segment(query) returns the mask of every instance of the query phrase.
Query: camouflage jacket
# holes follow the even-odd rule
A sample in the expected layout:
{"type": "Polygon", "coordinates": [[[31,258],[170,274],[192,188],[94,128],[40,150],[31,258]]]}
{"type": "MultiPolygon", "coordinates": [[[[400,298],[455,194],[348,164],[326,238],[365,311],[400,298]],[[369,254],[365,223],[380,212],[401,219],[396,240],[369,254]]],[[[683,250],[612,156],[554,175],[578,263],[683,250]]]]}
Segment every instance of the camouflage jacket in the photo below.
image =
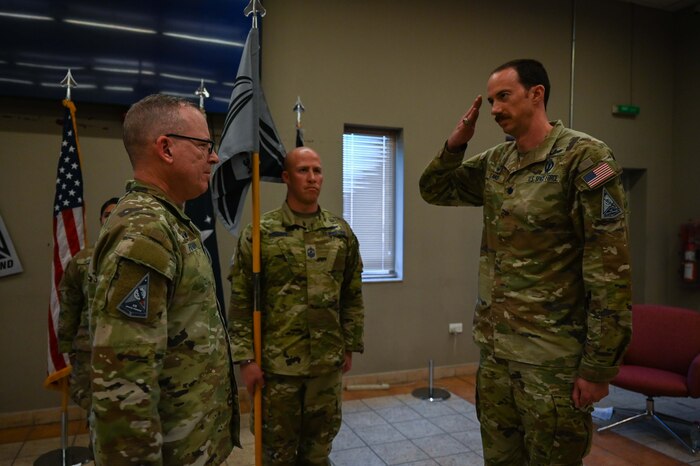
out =
{"type": "Polygon", "coordinates": [[[86,247],[75,255],[71,260],[65,270],[59,286],[60,304],[58,331],[59,350],[63,353],[71,353],[77,351],[90,352],[87,297],[87,275],[91,257],[93,253],[93,247],[86,247]]]}
{"type": "MultiPolygon", "coordinates": [[[[364,314],[361,277],[362,265],[357,238],[344,220],[323,209],[316,215],[305,218],[294,214],[285,202],[281,208],[265,214],[261,220],[261,272],[260,276],[262,331],[262,367],[264,371],[277,374],[314,376],[336,370],[342,365],[345,351],[363,352],[363,326],[364,314]]],[[[254,359],[253,336],[253,290],[251,225],[240,236],[229,279],[233,282],[230,306],[230,325],[235,361],[254,359]]]]}
{"type": "Polygon", "coordinates": [[[108,219],[96,244],[90,274],[91,284],[92,388],[93,392],[91,426],[97,465],[143,464],[152,465],[218,465],[225,461],[234,445],[238,445],[239,418],[236,382],[233,376],[230,346],[222,314],[217,305],[212,267],[197,229],[179,207],[170,202],[163,192],[150,185],[133,181],[127,183],[127,192],[108,219]]]}
{"type": "Polygon", "coordinates": [[[80,406],[88,412],[90,408],[90,357],[91,345],[89,335],[88,289],[88,269],[93,251],[93,247],[86,247],[73,257],[66,268],[59,286],[60,302],[60,309],[58,327],[58,335],[59,350],[64,353],[68,353],[71,362],[70,389],[71,398],[80,406]]]}
{"type": "Polygon", "coordinates": [[[474,336],[477,344],[504,359],[545,366],[578,367],[579,376],[594,382],[608,381],[614,377],[631,335],[631,290],[625,193],[620,178],[621,169],[605,144],[585,134],[565,128],[561,122],[555,122],[552,131],[540,145],[526,154],[518,154],[515,142],[506,142],[462,162],[464,153],[450,153],[444,148],[425,170],[420,180],[421,196],[431,204],[451,206],[464,205],[483,206],[484,225],[481,244],[478,299],[474,319],[474,336]]]}

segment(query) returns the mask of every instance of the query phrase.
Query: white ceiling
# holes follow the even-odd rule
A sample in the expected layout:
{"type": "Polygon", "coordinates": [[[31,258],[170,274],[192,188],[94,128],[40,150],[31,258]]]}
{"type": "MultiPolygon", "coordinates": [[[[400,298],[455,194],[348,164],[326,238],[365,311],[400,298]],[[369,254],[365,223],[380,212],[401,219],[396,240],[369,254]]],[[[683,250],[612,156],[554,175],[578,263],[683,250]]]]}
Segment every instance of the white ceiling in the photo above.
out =
{"type": "Polygon", "coordinates": [[[700,1],[696,0],[621,0],[636,4],[668,11],[678,11],[690,7],[695,6],[697,12],[700,7],[700,1]]]}

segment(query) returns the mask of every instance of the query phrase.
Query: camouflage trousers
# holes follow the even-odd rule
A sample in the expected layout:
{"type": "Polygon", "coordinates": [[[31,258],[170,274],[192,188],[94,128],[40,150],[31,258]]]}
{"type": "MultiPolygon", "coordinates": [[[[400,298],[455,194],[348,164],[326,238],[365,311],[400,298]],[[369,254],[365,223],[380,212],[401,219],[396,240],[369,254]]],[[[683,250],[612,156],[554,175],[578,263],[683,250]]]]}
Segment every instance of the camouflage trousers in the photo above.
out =
{"type": "MultiPolygon", "coordinates": [[[[263,416],[262,428],[263,442],[263,465],[268,466],[322,466],[330,465],[329,456],[333,440],[340,429],[342,400],[341,395],[341,370],[315,377],[285,376],[265,373],[265,385],[262,392],[263,416]]],[[[253,429],[255,412],[251,417],[251,432],[253,429]]]]}
{"type": "Polygon", "coordinates": [[[575,408],[571,398],[576,369],[538,366],[498,359],[489,352],[482,350],[480,364],[477,375],[477,414],[480,421],[485,463],[488,466],[505,465],[509,466],[524,465],[536,466],[547,465],[582,465],[582,458],[589,453],[592,439],[592,407],[582,410],[575,408]]]}
{"type": "Polygon", "coordinates": [[[69,357],[72,368],[69,380],[69,386],[71,399],[82,408],[89,412],[91,401],[91,353],[83,351],[70,352],[69,357]]]}

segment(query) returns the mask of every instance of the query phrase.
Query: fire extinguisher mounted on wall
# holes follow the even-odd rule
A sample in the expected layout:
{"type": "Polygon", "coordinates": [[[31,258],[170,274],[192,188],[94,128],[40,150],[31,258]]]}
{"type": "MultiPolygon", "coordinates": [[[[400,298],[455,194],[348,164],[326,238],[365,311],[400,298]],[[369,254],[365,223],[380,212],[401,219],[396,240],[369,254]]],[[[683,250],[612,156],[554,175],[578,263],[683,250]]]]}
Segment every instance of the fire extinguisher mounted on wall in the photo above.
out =
{"type": "Polygon", "coordinates": [[[684,251],[683,274],[683,280],[688,283],[693,283],[697,281],[697,267],[696,248],[694,243],[690,242],[685,245],[684,251]]]}
{"type": "Polygon", "coordinates": [[[684,283],[691,284],[698,284],[698,259],[697,250],[700,243],[700,225],[691,223],[682,225],[681,229],[682,251],[683,262],[682,263],[682,279],[684,283]]]}

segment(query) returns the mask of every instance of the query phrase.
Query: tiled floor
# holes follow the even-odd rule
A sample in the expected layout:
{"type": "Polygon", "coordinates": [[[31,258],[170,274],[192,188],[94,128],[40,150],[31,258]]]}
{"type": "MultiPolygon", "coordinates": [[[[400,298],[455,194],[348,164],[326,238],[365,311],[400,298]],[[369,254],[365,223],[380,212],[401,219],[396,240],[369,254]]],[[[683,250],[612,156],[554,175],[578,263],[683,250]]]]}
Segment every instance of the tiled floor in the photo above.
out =
{"type": "MultiPolygon", "coordinates": [[[[411,465],[415,466],[482,465],[480,434],[474,408],[474,376],[460,376],[437,380],[435,385],[451,391],[452,395],[447,401],[431,403],[411,396],[413,389],[425,385],[418,383],[393,386],[390,390],[344,392],[344,412],[342,428],[335,441],[331,458],[335,466],[411,465]]],[[[667,434],[647,420],[600,434],[595,433],[591,454],[584,460],[585,466],[676,466],[686,464],[700,464],[700,455],[691,456],[667,434]]],[[[49,451],[61,448],[56,426],[46,426],[41,428],[0,430],[0,465],[33,465],[37,457],[49,451]]],[[[226,466],[254,466],[254,440],[248,429],[248,415],[243,415],[241,433],[243,450],[236,449],[227,460],[226,466]]],[[[664,399],[656,402],[658,410],[688,419],[700,419],[700,400],[676,400],[664,399]]],[[[598,405],[635,408],[644,406],[644,397],[612,387],[610,396],[598,405]]],[[[86,446],[89,440],[81,423],[71,423],[70,445],[86,446]]],[[[621,416],[616,410],[614,420],[621,416]]],[[[602,425],[611,421],[597,422],[602,425]]]]}

